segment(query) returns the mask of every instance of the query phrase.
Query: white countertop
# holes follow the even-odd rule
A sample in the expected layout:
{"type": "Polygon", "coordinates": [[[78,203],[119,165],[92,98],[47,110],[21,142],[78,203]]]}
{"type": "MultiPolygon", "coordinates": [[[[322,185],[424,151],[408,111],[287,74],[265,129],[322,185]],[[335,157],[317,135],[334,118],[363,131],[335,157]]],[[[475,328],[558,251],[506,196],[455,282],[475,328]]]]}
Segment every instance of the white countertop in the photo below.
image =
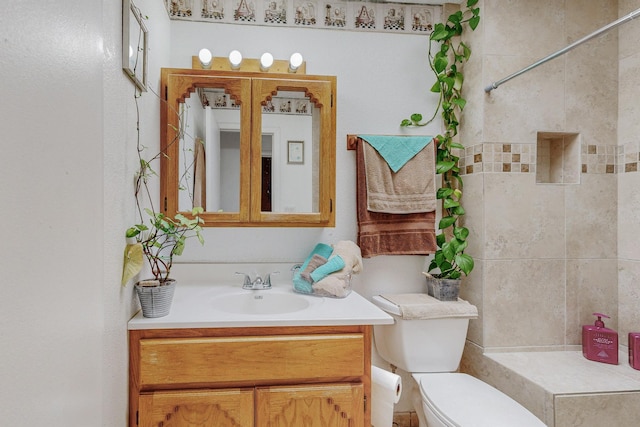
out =
{"type": "Polygon", "coordinates": [[[330,298],[299,294],[295,293],[290,286],[274,286],[273,289],[256,291],[243,289],[239,286],[191,284],[179,283],[176,288],[170,314],[160,318],[144,318],[140,310],[128,323],[128,330],[153,329],[210,328],[230,327],[305,326],[373,325],[380,324],[393,324],[393,318],[360,295],[353,291],[345,298],[330,298]],[[258,295],[262,293],[266,296],[277,297],[278,294],[292,294],[308,300],[310,306],[294,312],[274,314],[236,313],[214,308],[214,302],[217,297],[227,294],[246,294],[258,295]]]}

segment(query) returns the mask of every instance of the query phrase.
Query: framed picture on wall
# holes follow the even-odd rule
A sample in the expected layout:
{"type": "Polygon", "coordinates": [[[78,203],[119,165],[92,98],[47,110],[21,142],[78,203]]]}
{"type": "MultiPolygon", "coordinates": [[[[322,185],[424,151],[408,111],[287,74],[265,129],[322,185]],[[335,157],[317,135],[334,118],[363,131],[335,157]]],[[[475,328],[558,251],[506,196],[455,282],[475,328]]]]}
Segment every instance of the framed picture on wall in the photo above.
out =
{"type": "Polygon", "coordinates": [[[288,164],[304,164],[304,141],[288,141],[288,164]]]}
{"type": "Polygon", "coordinates": [[[122,52],[123,70],[141,91],[147,91],[147,62],[148,40],[148,31],[144,25],[142,16],[140,11],[131,0],[123,0],[123,17],[122,52]]]}

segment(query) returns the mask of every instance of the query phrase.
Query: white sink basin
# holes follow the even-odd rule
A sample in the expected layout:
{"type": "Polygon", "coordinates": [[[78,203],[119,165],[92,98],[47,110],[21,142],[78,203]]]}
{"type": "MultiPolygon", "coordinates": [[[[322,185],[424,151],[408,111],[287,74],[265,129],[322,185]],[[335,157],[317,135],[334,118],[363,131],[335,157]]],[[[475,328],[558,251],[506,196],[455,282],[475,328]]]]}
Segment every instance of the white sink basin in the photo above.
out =
{"type": "Polygon", "coordinates": [[[213,298],[211,302],[213,309],[229,313],[251,315],[266,315],[291,313],[303,310],[309,307],[312,303],[311,298],[317,297],[308,297],[293,293],[288,293],[271,290],[266,290],[262,291],[252,291],[245,293],[224,294],[213,298]]]}

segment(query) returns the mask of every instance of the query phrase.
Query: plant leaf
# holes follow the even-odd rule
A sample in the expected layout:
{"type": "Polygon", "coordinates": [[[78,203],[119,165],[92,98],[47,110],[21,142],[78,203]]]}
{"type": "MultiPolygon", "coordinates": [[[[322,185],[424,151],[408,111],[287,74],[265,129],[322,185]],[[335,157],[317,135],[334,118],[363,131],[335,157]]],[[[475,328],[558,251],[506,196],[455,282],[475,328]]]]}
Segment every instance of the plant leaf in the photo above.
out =
{"type": "Polygon", "coordinates": [[[462,241],[466,241],[467,238],[469,234],[469,230],[467,228],[463,227],[455,227],[453,231],[454,236],[459,240],[462,241]]]}
{"type": "Polygon", "coordinates": [[[436,195],[437,199],[443,199],[453,194],[454,190],[450,188],[442,187],[444,188],[440,188],[436,191],[436,195]]]}
{"type": "Polygon", "coordinates": [[[125,286],[129,280],[130,280],[141,271],[144,261],[142,243],[135,243],[133,244],[127,244],[125,248],[124,255],[122,279],[121,286],[125,286]]]}
{"type": "Polygon", "coordinates": [[[455,261],[459,268],[467,275],[473,270],[474,266],[474,262],[472,257],[468,255],[464,254],[459,254],[455,256],[455,261]]]}
{"type": "Polygon", "coordinates": [[[478,25],[480,21],[480,17],[479,16],[475,16],[469,20],[469,26],[473,29],[471,30],[475,30],[478,25]]]}
{"type": "Polygon", "coordinates": [[[455,208],[460,206],[460,203],[455,200],[448,198],[444,200],[443,205],[444,208],[447,209],[455,208]]]}
{"type": "Polygon", "coordinates": [[[439,161],[441,162],[437,162],[436,168],[436,172],[437,174],[441,174],[448,171],[454,167],[456,162],[452,161],[439,161]]]}
{"type": "Polygon", "coordinates": [[[439,224],[439,229],[445,229],[452,225],[456,223],[457,218],[453,216],[447,216],[440,219],[439,224]]]}

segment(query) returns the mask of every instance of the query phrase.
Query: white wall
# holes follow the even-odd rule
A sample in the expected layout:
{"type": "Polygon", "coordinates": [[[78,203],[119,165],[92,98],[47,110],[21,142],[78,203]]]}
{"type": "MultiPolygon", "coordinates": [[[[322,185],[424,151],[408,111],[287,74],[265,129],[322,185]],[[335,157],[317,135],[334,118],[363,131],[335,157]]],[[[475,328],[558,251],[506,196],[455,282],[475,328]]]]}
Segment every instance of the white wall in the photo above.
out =
{"type": "Polygon", "coordinates": [[[0,116],[2,124],[2,154],[0,158],[0,214],[3,224],[3,243],[0,247],[0,267],[3,293],[0,297],[1,348],[0,379],[0,418],[6,426],[43,425],[61,426],[85,425],[86,420],[101,416],[101,344],[104,308],[102,302],[103,266],[102,129],[102,6],[100,1],[70,0],[63,8],[51,2],[14,2],[6,4],[0,17],[0,100],[0,116]]]}
{"type": "MultiPolygon", "coordinates": [[[[133,86],[121,69],[121,0],[71,0],[64,3],[26,0],[6,4],[0,16],[0,121],[3,131],[0,164],[0,215],[4,223],[3,242],[0,248],[0,269],[3,273],[0,319],[3,328],[0,334],[0,418],[5,426],[126,426],[127,405],[127,322],[137,307],[130,288],[120,287],[124,231],[134,220],[132,188],[135,165],[135,111],[133,86]]],[[[168,54],[168,20],[161,1],[136,0],[150,18],[147,24],[152,35],[150,46],[150,83],[157,88],[160,68],[168,54]]],[[[153,146],[159,139],[159,102],[146,95],[141,100],[142,134],[153,146]]]]}
{"type": "MultiPolygon", "coordinates": [[[[101,147],[104,151],[104,167],[101,184],[103,189],[103,221],[104,271],[101,284],[103,317],[102,336],[102,367],[101,396],[103,409],[101,417],[93,424],[86,421],[74,425],[101,425],[105,427],[123,427],[127,425],[128,391],[128,359],[127,322],[139,308],[132,286],[121,287],[121,280],[125,230],[136,221],[133,188],[134,175],[138,165],[136,154],[136,106],[134,100],[134,86],[122,71],[121,58],[121,22],[122,0],[103,0],[103,54],[100,59],[103,63],[104,140],[101,147]]],[[[149,32],[149,67],[148,80],[149,90],[139,98],[140,124],[140,137],[149,157],[159,150],[160,129],[159,120],[159,97],[160,68],[168,61],[169,21],[163,3],[157,0],[133,0],[146,17],[145,24],[149,32]]],[[[59,427],[69,427],[74,423],[60,423],[59,427]]],[[[160,171],[157,162],[153,166],[155,170],[160,171]]],[[[99,227],[96,223],[92,221],[92,226],[99,227]]],[[[160,191],[157,185],[153,191],[160,191]]]]}
{"type": "MultiPolygon", "coordinates": [[[[305,58],[308,74],[336,75],[338,83],[337,110],[337,178],[336,227],[323,229],[213,228],[206,229],[206,242],[204,246],[189,245],[179,262],[245,262],[249,263],[302,261],[318,240],[329,243],[344,239],[356,240],[357,226],[355,204],[355,152],[346,150],[346,135],[351,133],[398,134],[406,132],[399,127],[400,121],[414,112],[430,114],[436,99],[429,91],[433,81],[426,59],[427,37],[423,35],[409,35],[355,32],[334,30],[261,27],[257,26],[171,21],[171,67],[190,68],[192,56],[205,46],[216,56],[227,56],[232,49],[239,49],[247,58],[258,58],[264,51],[269,51],[278,59],[286,59],[293,51],[300,51],[305,58]]],[[[356,279],[356,288],[365,295],[388,291],[422,290],[421,272],[425,257],[378,257],[365,261],[365,272],[356,279]]],[[[412,133],[436,134],[440,128],[426,127],[412,133]]]]}

